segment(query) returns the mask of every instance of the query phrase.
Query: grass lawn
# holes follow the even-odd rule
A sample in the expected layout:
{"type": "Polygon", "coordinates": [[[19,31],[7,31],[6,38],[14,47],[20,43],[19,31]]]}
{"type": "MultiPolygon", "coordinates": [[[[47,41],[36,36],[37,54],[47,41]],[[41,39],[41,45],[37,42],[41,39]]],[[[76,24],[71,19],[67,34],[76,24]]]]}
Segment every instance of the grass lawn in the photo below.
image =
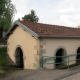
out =
{"type": "Polygon", "coordinates": [[[1,48],[0,49],[0,72],[5,72],[3,69],[4,66],[8,65],[8,61],[6,57],[7,48],[5,47],[1,48]]]}
{"type": "Polygon", "coordinates": [[[5,74],[9,73],[20,70],[22,69],[19,69],[13,66],[9,66],[9,62],[6,56],[7,56],[7,47],[2,47],[4,48],[0,48],[0,73],[5,73],[5,74]]]}

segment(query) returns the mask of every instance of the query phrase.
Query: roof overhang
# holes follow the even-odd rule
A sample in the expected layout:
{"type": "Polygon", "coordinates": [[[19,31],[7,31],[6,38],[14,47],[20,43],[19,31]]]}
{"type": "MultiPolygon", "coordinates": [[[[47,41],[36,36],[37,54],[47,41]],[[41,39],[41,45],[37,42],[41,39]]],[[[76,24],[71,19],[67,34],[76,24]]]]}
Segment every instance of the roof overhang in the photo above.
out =
{"type": "Polygon", "coordinates": [[[15,21],[8,31],[7,32],[5,36],[5,38],[9,35],[11,30],[16,26],[14,25],[22,27],[25,31],[29,32],[33,37],[38,38],[40,36],[26,26],[19,22],[20,21],[15,21]]]}
{"type": "Polygon", "coordinates": [[[44,35],[40,35],[39,38],[55,38],[59,39],[57,38],[64,39],[80,39],[80,36],[52,36],[44,35]]]}

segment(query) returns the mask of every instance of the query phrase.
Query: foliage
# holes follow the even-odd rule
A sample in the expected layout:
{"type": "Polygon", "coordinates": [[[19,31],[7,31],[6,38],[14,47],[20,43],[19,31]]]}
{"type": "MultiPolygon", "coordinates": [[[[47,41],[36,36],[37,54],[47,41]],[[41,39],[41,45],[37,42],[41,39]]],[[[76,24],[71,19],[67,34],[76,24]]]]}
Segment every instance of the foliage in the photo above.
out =
{"type": "Polygon", "coordinates": [[[39,19],[36,14],[34,10],[31,10],[31,12],[23,17],[21,18],[25,21],[29,21],[34,22],[38,22],[39,19]]]}
{"type": "Polygon", "coordinates": [[[11,0],[0,0],[0,28],[3,28],[4,30],[8,30],[11,25],[14,15],[14,14],[16,11],[15,7],[14,6],[11,2],[11,0]]]}
{"type": "Polygon", "coordinates": [[[5,47],[1,48],[0,49],[0,72],[6,73],[10,73],[16,71],[21,69],[17,69],[14,67],[9,67],[9,62],[6,56],[7,48],[5,47]]]}
{"type": "Polygon", "coordinates": [[[6,57],[7,48],[5,47],[1,48],[0,49],[0,66],[4,66],[8,64],[8,61],[6,57]]]}

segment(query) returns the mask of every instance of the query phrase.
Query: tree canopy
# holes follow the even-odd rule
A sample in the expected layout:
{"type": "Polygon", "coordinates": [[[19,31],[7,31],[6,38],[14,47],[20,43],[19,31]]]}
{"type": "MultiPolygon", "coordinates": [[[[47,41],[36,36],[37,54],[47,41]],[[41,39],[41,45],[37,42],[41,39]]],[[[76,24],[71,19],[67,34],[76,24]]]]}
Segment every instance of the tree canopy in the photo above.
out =
{"type": "Polygon", "coordinates": [[[11,0],[0,0],[0,28],[3,28],[5,31],[8,30],[12,23],[14,15],[16,11],[15,7],[11,2],[11,0]]]}
{"type": "Polygon", "coordinates": [[[23,15],[25,16],[21,18],[23,19],[21,20],[25,21],[38,22],[39,19],[34,10],[30,10],[32,11],[28,14],[27,15],[23,15]]]}

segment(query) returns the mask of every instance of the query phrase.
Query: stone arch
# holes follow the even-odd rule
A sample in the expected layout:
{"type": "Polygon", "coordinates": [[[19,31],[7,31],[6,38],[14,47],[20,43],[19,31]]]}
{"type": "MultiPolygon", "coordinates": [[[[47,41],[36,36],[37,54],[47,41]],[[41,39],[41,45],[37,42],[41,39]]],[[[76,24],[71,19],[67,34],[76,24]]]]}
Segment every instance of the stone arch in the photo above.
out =
{"type": "Polygon", "coordinates": [[[65,62],[66,62],[67,58],[65,58],[67,57],[63,58],[61,56],[65,56],[67,55],[67,52],[65,48],[61,46],[57,48],[55,52],[55,58],[56,56],[55,61],[57,64],[55,64],[55,67],[62,65],[67,65],[67,63],[58,64],[58,63],[65,62]],[[58,56],[60,56],[61,57],[57,57],[58,56]]]}
{"type": "Polygon", "coordinates": [[[80,60],[80,47],[78,47],[77,51],[76,62],[77,63],[79,63],[80,62],[79,58],[80,60]]]}
{"type": "Polygon", "coordinates": [[[18,45],[15,50],[15,60],[17,67],[22,68],[24,68],[24,64],[23,55],[23,51],[21,47],[21,46],[18,45]]]}

